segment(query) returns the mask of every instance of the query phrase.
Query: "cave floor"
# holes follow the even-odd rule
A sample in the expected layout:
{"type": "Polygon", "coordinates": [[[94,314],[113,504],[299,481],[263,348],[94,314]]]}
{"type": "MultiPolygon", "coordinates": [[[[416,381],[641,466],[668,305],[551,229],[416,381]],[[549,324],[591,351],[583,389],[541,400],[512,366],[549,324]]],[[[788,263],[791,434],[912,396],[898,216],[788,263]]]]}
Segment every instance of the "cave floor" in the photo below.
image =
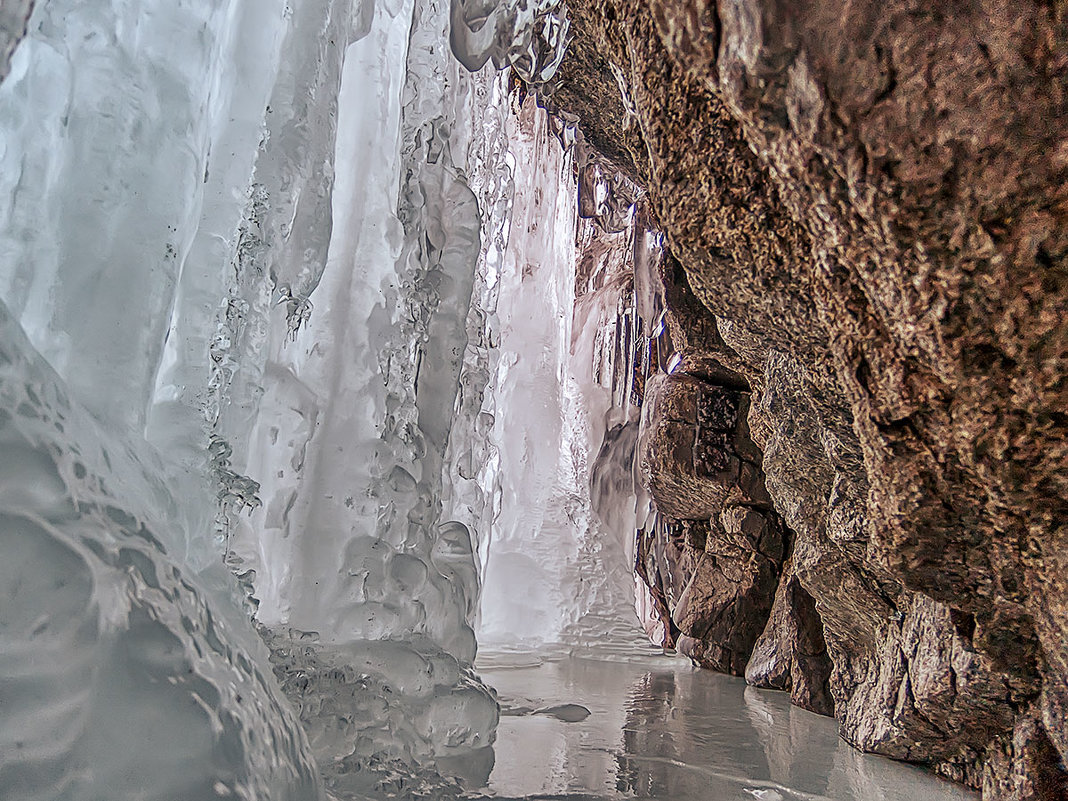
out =
{"type": "Polygon", "coordinates": [[[838,738],[835,721],[791,706],[787,694],[748,688],[743,680],[692,668],[685,659],[653,655],[624,661],[574,657],[538,663],[538,658],[498,654],[479,657],[478,672],[499,693],[503,715],[494,748],[495,763],[483,795],[496,798],[595,799],[639,799],[725,801],[820,801],[969,801],[979,796],[917,768],[855,751],[838,738]]]}

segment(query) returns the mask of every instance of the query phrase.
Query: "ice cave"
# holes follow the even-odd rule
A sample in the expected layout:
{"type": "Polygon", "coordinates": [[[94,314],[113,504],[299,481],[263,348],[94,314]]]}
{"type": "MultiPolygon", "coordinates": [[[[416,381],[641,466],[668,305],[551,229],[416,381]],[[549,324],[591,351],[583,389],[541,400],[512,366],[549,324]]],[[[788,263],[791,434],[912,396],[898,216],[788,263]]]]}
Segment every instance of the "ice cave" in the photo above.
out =
{"type": "Polygon", "coordinates": [[[963,3],[952,12],[900,0],[794,4],[777,0],[119,0],[0,0],[0,801],[326,801],[459,798],[687,801],[1061,801],[1068,797],[1068,257],[1068,7],[1063,2],[963,3]]]}

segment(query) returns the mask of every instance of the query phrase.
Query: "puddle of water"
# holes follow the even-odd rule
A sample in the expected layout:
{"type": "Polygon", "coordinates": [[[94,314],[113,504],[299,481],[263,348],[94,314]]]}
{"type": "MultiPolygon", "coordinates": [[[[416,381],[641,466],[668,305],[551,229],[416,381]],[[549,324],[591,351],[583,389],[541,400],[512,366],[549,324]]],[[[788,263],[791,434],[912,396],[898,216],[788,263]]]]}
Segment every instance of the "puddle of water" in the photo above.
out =
{"type": "Polygon", "coordinates": [[[675,801],[974,801],[978,795],[909,765],[857,752],[838,738],[836,721],[791,706],[787,694],[750,689],[743,680],[692,668],[684,660],[665,657],[626,661],[569,658],[535,665],[531,659],[510,660],[490,657],[480,662],[480,675],[500,693],[503,711],[495,746],[495,765],[483,794],[497,797],[600,801],[635,798],[675,801]]]}

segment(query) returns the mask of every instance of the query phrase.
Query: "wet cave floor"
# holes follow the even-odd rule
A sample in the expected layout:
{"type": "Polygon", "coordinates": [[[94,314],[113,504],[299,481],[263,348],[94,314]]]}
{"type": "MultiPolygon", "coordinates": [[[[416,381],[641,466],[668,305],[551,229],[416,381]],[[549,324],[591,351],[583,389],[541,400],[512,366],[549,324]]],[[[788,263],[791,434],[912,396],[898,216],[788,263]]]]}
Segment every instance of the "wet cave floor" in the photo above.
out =
{"type": "Polygon", "coordinates": [[[836,721],[792,706],[787,694],[750,688],[740,679],[693,668],[686,659],[654,655],[625,661],[573,657],[541,662],[534,656],[491,654],[480,657],[478,671],[498,692],[503,712],[495,746],[495,763],[483,796],[499,798],[576,799],[656,799],[660,801],[820,801],[969,801],[979,796],[921,769],[857,751],[838,738],[836,721]]]}

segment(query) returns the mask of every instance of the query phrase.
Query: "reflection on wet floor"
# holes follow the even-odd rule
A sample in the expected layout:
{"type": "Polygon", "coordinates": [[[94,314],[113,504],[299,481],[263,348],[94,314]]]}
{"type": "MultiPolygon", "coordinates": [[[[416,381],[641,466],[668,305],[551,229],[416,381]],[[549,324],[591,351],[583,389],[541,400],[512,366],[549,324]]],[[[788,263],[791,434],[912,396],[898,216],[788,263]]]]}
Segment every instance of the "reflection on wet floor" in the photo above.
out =
{"type": "Polygon", "coordinates": [[[626,662],[576,658],[510,669],[497,659],[481,663],[480,674],[500,694],[503,712],[495,746],[495,765],[483,793],[501,798],[640,799],[723,801],[817,801],[969,801],[978,795],[910,766],[854,751],[838,738],[835,721],[790,706],[787,694],[753,690],[741,680],[691,668],[684,660],[662,657],[626,662]],[[589,715],[580,714],[575,707],[589,709],[589,715]]]}

